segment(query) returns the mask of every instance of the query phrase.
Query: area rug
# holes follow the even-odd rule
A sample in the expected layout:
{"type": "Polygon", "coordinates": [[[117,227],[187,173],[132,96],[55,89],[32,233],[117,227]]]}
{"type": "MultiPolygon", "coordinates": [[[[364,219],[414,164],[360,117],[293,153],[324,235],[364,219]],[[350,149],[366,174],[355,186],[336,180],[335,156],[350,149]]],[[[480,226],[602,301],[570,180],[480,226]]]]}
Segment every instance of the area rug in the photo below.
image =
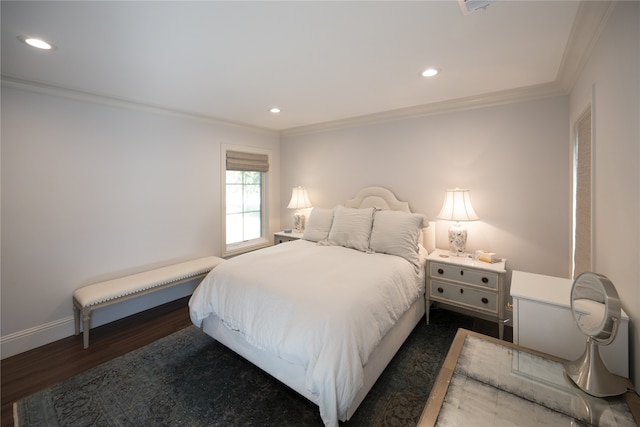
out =
{"type": "MultiPolygon", "coordinates": [[[[280,426],[323,426],[317,406],[313,404],[192,326],[104,364],[15,403],[14,416],[20,426],[280,426]]],[[[440,310],[432,311],[429,326],[423,321],[417,326],[378,380],[352,418],[341,426],[407,426],[416,425],[449,347],[459,326],[469,329],[473,326],[472,318],[440,310]]]]}

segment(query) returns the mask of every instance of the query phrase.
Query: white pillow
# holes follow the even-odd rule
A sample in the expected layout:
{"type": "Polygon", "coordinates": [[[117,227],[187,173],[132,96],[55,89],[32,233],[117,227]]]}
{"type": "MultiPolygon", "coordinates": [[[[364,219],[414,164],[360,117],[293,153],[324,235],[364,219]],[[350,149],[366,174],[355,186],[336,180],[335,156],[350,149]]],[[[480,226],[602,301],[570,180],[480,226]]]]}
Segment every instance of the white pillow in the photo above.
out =
{"type": "Polygon", "coordinates": [[[366,252],[369,248],[369,242],[373,220],[374,208],[359,209],[349,208],[342,206],[335,207],[333,221],[328,238],[328,244],[336,246],[342,246],[366,252]]]}
{"type": "Polygon", "coordinates": [[[399,256],[404,258],[415,265],[419,265],[420,261],[419,252],[419,245],[422,228],[427,227],[428,223],[423,215],[408,213],[400,211],[381,210],[376,212],[374,219],[370,242],[370,248],[375,252],[399,256]]]}
{"type": "Polygon", "coordinates": [[[331,228],[334,213],[333,209],[318,208],[314,207],[311,212],[304,232],[303,239],[315,242],[322,241],[327,239],[331,228]]]}

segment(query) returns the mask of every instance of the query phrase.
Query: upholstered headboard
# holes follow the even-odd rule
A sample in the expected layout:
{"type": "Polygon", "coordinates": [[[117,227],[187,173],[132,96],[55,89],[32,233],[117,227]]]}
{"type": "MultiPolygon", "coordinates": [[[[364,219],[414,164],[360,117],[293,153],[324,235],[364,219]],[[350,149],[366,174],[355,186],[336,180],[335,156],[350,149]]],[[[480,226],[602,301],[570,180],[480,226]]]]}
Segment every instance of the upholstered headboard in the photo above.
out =
{"type": "Polygon", "coordinates": [[[411,213],[408,203],[406,202],[399,201],[391,191],[382,187],[366,187],[358,192],[354,198],[346,201],[344,206],[354,208],[367,208],[372,207],[380,209],[399,210],[404,212],[411,213]]]}
{"type": "MultiPolygon", "coordinates": [[[[398,200],[394,194],[388,189],[381,187],[371,186],[373,187],[366,187],[359,191],[354,198],[346,201],[344,206],[352,208],[365,208],[374,207],[380,209],[396,210],[411,213],[408,203],[398,200]]],[[[431,253],[435,248],[435,222],[429,220],[429,227],[422,230],[423,238],[423,246],[431,253]]]]}

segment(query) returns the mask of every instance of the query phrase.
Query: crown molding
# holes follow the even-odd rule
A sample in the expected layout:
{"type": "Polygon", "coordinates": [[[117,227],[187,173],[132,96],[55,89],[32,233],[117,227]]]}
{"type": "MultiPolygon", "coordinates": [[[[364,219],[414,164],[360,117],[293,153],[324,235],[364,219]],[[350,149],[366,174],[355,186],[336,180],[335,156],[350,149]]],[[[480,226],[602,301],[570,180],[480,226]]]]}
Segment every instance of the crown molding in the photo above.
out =
{"type": "Polygon", "coordinates": [[[618,1],[606,0],[608,1],[581,1],[579,5],[556,80],[567,92],[571,91],[579,75],[591,54],[605,26],[607,21],[616,5],[618,1]]]}
{"type": "Polygon", "coordinates": [[[468,97],[422,105],[344,119],[305,126],[281,130],[281,136],[291,136],[312,133],[383,122],[408,119],[418,117],[490,106],[494,106],[568,94],[559,84],[555,83],[543,84],[520,88],[489,93],[481,95],[468,97]]]}
{"type": "Polygon", "coordinates": [[[228,127],[235,127],[262,133],[267,133],[273,135],[279,135],[279,131],[260,127],[254,125],[226,120],[199,114],[167,108],[120,98],[52,85],[45,83],[29,81],[5,75],[0,76],[2,87],[19,89],[54,96],[80,101],[120,108],[139,111],[191,120],[195,120],[228,127]]]}

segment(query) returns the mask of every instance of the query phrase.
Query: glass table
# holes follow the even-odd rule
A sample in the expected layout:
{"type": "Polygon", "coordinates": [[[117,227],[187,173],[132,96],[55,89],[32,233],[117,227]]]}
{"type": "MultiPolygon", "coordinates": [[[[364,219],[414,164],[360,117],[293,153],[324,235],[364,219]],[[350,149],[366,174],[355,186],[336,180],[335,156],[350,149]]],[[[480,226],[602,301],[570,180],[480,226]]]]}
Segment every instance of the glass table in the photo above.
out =
{"type": "Polygon", "coordinates": [[[640,399],[636,393],[630,391],[621,396],[605,398],[595,398],[578,389],[564,373],[563,360],[467,330],[459,329],[434,386],[418,426],[562,426],[601,426],[636,427],[640,414],[640,399]]]}

